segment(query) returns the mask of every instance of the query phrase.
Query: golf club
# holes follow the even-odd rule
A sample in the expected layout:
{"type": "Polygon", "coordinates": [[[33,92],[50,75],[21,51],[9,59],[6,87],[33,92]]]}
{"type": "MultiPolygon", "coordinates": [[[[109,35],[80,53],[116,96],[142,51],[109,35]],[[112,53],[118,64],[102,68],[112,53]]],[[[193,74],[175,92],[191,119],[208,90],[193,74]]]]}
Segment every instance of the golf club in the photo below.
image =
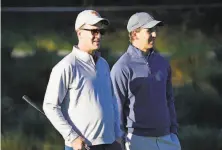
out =
{"type": "Polygon", "coordinates": [[[45,116],[45,114],[36,104],[32,102],[30,98],[26,95],[25,95],[21,98],[24,100],[37,110],[42,114],[45,116]]]}
{"type": "MultiPolygon", "coordinates": [[[[25,95],[21,98],[24,100],[37,110],[42,114],[45,116],[46,116],[44,112],[34,103],[32,101],[27,95],[25,95]]],[[[91,149],[87,146],[82,146],[84,147],[80,150],[88,150],[91,149]]]]}

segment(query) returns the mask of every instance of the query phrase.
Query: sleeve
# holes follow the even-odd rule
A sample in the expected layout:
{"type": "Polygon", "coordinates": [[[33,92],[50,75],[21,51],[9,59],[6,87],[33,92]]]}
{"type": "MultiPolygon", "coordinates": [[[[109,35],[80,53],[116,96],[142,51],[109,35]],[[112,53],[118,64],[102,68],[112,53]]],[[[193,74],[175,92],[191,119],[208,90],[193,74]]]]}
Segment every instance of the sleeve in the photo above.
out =
{"type": "Polygon", "coordinates": [[[128,83],[126,74],[123,70],[123,69],[117,66],[114,66],[111,71],[111,78],[113,86],[114,93],[117,103],[117,108],[119,113],[120,123],[120,127],[123,134],[126,130],[126,127],[125,129],[126,124],[125,117],[123,111],[124,105],[128,97],[128,91],[127,87],[128,83]]]}
{"type": "Polygon", "coordinates": [[[115,135],[116,139],[117,139],[123,136],[123,132],[120,127],[120,115],[117,103],[117,100],[114,94],[113,86],[111,84],[112,88],[113,101],[114,99],[113,103],[115,115],[115,135]]]}
{"type": "Polygon", "coordinates": [[[71,125],[66,121],[62,113],[61,108],[61,104],[66,95],[69,85],[72,74],[71,67],[72,66],[64,65],[66,67],[58,66],[54,67],[50,75],[49,81],[47,86],[43,104],[43,109],[47,117],[52,124],[63,137],[66,141],[70,143],[79,136],[78,135],[74,130],[73,130],[71,125]]]}
{"type": "Polygon", "coordinates": [[[167,90],[166,94],[168,105],[169,110],[170,114],[171,124],[171,132],[177,134],[177,127],[178,129],[177,118],[175,108],[174,101],[175,101],[173,93],[172,82],[171,67],[169,66],[168,70],[167,85],[167,90]]]}

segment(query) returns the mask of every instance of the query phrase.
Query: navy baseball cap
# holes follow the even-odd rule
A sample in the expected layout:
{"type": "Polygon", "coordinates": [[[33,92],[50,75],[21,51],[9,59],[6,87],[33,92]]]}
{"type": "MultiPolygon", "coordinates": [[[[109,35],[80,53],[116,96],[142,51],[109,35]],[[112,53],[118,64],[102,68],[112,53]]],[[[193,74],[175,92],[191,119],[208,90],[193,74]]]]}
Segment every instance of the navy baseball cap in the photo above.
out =
{"type": "Polygon", "coordinates": [[[145,12],[138,12],[140,13],[136,13],[131,16],[128,22],[127,27],[128,32],[131,32],[138,28],[153,28],[155,26],[163,26],[163,22],[161,21],[156,20],[149,14],[145,12]]]}

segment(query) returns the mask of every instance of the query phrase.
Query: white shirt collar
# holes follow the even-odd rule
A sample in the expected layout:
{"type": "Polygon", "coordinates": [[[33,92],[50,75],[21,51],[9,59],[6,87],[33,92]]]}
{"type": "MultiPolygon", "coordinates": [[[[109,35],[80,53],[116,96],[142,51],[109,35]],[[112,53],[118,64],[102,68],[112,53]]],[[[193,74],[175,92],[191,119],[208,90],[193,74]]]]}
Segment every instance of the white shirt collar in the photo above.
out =
{"type": "Polygon", "coordinates": [[[86,62],[86,63],[90,63],[94,62],[93,59],[92,55],[91,55],[86,52],[79,49],[75,46],[73,46],[73,48],[72,53],[78,58],[86,62]]]}

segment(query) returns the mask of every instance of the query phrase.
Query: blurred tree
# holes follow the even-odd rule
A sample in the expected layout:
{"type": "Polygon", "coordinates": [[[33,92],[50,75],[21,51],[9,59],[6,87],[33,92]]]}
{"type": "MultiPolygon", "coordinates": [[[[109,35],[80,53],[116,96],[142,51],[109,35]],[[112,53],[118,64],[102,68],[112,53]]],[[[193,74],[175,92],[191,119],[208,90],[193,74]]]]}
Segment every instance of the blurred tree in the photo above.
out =
{"type": "Polygon", "coordinates": [[[170,58],[172,62],[173,71],[175,76],[176,75],[182,80],[186,80],[182,82],[191,81],[193,86],[196,90],[200,90],[205,88],[209,88],[209,83],[206,79],[211,75],[222,71],[218,62],[211,56],[215,47],[216,47],[214,40],[212,40],[204,35],[201,31],[194,31],[187,29],[181,28],[183,29],[175,30],[166,30],[159,35],[159,39],[157,39],[157,47],[160,46],[160,50],[164,51],[168,51],[172,54],[170,58]],[[167,36],[167,40],[163,38],[167,36]]]}

